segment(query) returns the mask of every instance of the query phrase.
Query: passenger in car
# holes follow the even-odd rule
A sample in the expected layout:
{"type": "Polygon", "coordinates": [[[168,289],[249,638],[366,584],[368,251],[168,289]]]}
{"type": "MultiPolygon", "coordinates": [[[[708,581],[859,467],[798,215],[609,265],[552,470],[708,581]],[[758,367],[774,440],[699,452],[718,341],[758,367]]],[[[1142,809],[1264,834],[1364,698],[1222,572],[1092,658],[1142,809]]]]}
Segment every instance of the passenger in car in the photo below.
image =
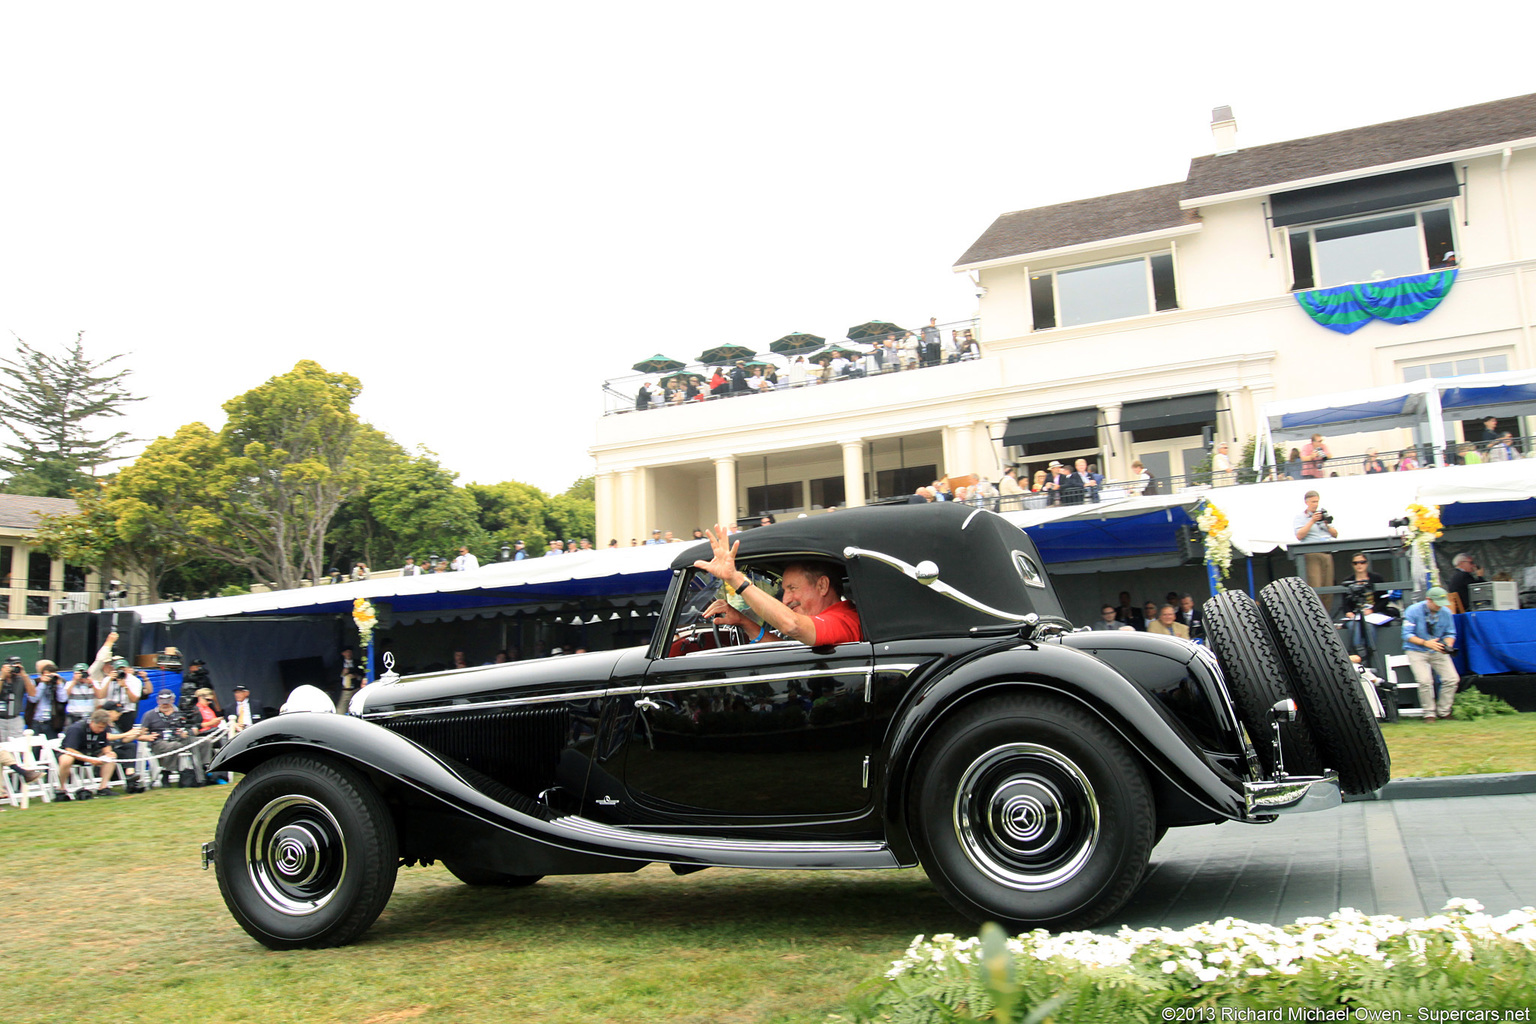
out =
{"type": "Polygon", "coordinates": [[[761,625],[721,600],[714,601],[704,612],[704,618],[748,630],[761,629],[755,636],[747,632],[753,643],[766,639],[770,630],[784,637],[815,647],[862,640],[862,629],[857,612],[852,603],[842,600],[836,569],[828,563],[812,561],[791,562],[782,570],[783,599],[775,598],[752,584],[750,578],[736,568],[735,557],[740,541],[728,543],[728,533],[718,524],[706,533],[712,547],[712,558],[695,561],[694,566],[731,585],[752,611],[763,621],[761,625]]]}

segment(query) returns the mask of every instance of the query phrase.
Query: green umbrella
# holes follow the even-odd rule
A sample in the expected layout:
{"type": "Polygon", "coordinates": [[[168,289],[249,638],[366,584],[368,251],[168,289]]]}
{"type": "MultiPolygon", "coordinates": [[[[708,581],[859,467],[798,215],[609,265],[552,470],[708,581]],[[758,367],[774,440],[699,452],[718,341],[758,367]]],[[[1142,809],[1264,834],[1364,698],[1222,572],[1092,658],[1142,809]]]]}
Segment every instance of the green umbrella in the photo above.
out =
{"type": "Polygon", "coordinates": [[[703,352],[698,358],[699,362],[712,365],[731,363],[737,360],[744,360],[750,358],[756,354],[755,350],[743,346],[726,344],[714,347],[703,352]]]}
{"type": "Polygon", "coordinates": [[[825,343],[825,338],[820,337],[800,332],[795,332],[782,337],[771,343],[770,348],[772,352],[790,356],[803,354],[813,351],[825,343]]]}
{"type": "Polygon", "coordinates": [[[837,345],[833,345],[809,357],[809,361],[813,363],[823,357],[834,358],[840,356],[849,359],[858,359],[867,353],[858,349],[837,345]]]}
{"type": "Polygon", "coordinates": [[[905,333],[904,329],[892,323],[883,321],[871,321],[849,328],[847,335],[848,340],[855,341],[886,335],[894,333],[899,334],[905,333]]]}
{"type": "Polygon", "coordinates": [[[687,365],[684,361],[675,360],[660,354],[656,354],[633,365],[633,369],[642,373],[665,373],[683,368],[687,365]]]}

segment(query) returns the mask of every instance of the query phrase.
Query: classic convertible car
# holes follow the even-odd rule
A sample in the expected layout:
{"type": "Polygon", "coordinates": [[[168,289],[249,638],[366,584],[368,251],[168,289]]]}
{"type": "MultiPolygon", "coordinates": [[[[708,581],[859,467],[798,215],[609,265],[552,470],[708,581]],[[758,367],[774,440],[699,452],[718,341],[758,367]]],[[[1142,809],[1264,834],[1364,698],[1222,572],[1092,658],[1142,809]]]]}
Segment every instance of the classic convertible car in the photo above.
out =
{"type": "Polygon", "coordinates": [[[258,941],[273,948],[343,945],[366,931],[388,902],[399,867],[440,861],[467,885],[525,886],[546,875],[626,871],[661,862],[681,873],[707,867],[824,869],[921,867],[963,913],[1016,928],[1089,926],[1118,910],[1142,881],[1152,848],[1167,828],[1224,821],[1269,822],[1282,813],[1335,806],[1342,792],[1375,790],[1388,779],[1387,750],[1320,602],[1299,580],[1279,580],[1254,599],[1226,592],[1205,605],[1210,647],[1149,633],[1073,631],[1028,536],[995,514],[955,504],[859,508],[752,530],[739,536],[738,568],[771,593],[788,565],[820,564],[859,613],[863,639],[822,648],[718,626],[702,610],[731,590],[693,565],[708,545],[680,547],[657,629],[647,647],[432,673],[367,686],[345,713],[282,713],[241,732],[211,767],[244,773],[203,852],[234,918],[258,941]]]}

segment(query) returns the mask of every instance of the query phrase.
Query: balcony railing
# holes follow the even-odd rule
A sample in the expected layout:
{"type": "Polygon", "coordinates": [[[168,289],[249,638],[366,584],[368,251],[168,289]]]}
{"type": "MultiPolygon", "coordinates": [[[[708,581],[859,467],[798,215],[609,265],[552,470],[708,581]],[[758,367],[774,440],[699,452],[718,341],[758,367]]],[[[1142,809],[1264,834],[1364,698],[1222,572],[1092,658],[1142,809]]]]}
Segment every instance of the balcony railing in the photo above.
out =
{"type": "Polygon", "coordinates": [[[748,390],[731,390],[730,372],[735,363],[709,364],[691,363],[679,370],[662,373],[633,373],[604,380],[604,416],[698,404],[732,398],[742,398],[772,391],[846,382],[898,372],[919,370],[980,358],[978,320],[968,319],[939,325],[940,340],[938,357],[930,359],[923,349],[920,331],[902,332],[892,353],[869,342],[829,343],[827,347],[844,347],[860,351],[860,357],[834,368],[829,357],[825,366],[813,365],[810,358],[817,353],[807,353],[797,365],[796,357],[764,352],[753,359],[771,365],[774,379],[770,380],[767,366],[755,386],[748,375],[748,390]],[[637,393],[649,381],[658,386],[643,410],[637,408],[637,393]],[[691,393],[686,383],[677,388],[662,386],[661,382],[681,378],[699,378],[691,393]],[[723,371],[724,385],[712,391],[710,384],[716,369],[723,371]],[[918,346],[916,355],[906,342],[914,338],[918,346]]]}

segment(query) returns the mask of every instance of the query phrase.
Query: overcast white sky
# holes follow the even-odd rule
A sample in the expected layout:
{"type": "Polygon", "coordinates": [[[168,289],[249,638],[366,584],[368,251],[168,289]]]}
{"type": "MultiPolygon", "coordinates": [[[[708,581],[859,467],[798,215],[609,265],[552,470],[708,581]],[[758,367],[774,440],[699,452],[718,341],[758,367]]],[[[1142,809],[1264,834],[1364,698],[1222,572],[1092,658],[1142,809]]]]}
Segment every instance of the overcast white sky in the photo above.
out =
{"type": "Polygon", "coordinates": [[[761,347],[795,329],[835,338],[863,319],[957,320],[975,311],[971,287],[949,267],[1000,212],[1181,180],[1191,157],[1211,151],[1210,108],[1233,105],[1243,145],[1255,145],[1531,92],[1530,32],[1489,30],[1523,5],[1329,4],[1329,16],[1276,5],[1257,15],[1230,4],[1042,5],[1008,4],[607,4],[48,3],[0,7],[0,329],[42,347],[62,346],[83,328],[89,354],[126,353],[141,395],[126,428],[148,439],[198,419],[217,427],[222,402],[309,357],[364,381],[358,412],[407,447],[427,446],[465,482],[519,479],[556,491],[588,472],[602,381],[657,350],[684,360],[719,342],[761,347]]]}

